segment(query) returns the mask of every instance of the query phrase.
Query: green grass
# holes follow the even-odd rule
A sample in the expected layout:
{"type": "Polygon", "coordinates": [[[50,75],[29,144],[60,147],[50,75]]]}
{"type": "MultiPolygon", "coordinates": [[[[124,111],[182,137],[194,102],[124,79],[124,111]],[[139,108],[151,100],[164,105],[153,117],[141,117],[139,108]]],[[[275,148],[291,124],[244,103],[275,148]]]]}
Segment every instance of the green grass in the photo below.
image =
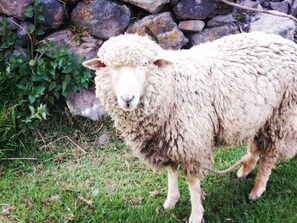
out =
{"type": "MultiPolygon", "coordinates": [[[[109,121],[94,123],[80,119],[79,120],[63,116],[46,123],[36,136],[40,140],[35,142],[37,147],[53,142],[40,151],[36,149],[32,152],[22,151],[22,157],[35,156],[39,161],[26,161],[22,160],[10,161],[0,161],[0,222],[134,222],[187,222],[191,210],[188,189],[180,174],[180,185],[181,199],[177,204],[175,209],[167,212],[163,211],[161,207],[166,197],[167,189],[167,177],[165,171],[153,171],[132,156],[131,152],[116,135],[113,129],[111,129],[112,141],[104,148],[98,148],[97,142],[99,135],[111,128],[104,127],[109,121]],[[79,148],[66,138],[54,142],[54,140],[66,135],[81,146],[87,153],[82,152],[79,148]],[[150,192],[155,192],[156,196],[151,196],[150,192]]],[[[262,222],[297,222],[297,158],[287,163],[280,163],[277,169],[273,171],[266,191],[262,198],[255,202],[251,202],[247,199],[255,177],[255,172],[245,180],[239,180],[235,178],[235,172],[224,176],[218,176],[208,175],[201,185],[206,196],[203,203],[205,210],[205,218],[207,222],[262,222]]],[[[231,149],[217,149],[215,153],[215,168],[223,169],[231,165],[245,153],[244,146],[231,149]]]]}

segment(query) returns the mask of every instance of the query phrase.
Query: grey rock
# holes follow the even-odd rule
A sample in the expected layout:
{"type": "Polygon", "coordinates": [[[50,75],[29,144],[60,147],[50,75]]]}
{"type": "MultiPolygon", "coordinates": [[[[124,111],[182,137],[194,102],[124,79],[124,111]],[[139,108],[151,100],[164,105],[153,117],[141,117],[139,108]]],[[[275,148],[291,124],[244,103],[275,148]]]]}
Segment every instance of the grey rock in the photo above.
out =
{"type": "Polygon", "coordinates": [[[24,46],[26,46],[28,42],[29,40],[30,42],[30,39],[26,31],[31,24],[30,22],[26,21],[21,21],[21,23],[20,23],[16,33],[21,45],[24,46]]]}
{"type": "Polygon", "coordinates": [[[257,1],[245,0],[241,2],[241,5],[248,7],[262,9],[262,7],[259,2],[260,1],[257,1]]]}
{"type": "Polygon", "coordinates": [[[99,120],[102,116],[107,114],[105,110],[102,106],[99,101],[95,96],[95,92],[89,90],[83,89],[80,90],[74,93],[73,92],[69,92],[67,97],[66,100],[67,105],[71,113],[88,118],[89,118],[94,121],[99,120]]]}
{"type": "Polygon", "coordinates": [[[33,0],[0,0],[0,13],[17,18],[21,20],[26,20],[25,11],[28,6],[32,1],[33,0]]]}
{"type": "Polygon", "coordinates": [[[103,147],[105,145],[110,142],[111,138],[109,134],[107,133],[103,133],[99,138],[98,142],[99,146],[99,147],[103,147]]]}
{"type": "Polygon", "coordinates": [[[291,6],[291,14],[297,18],[297,0],[295,0],[291,6]]]}
{"type": "Polygon", "coordinates": [[[171,6],[175,6],[179,1],[180,0],[170,0],[170,4],[171,6]]]}
{"type": "Polygon", "coordinates": [[[175,50],[179,49],[186,44],[187,44],[188,40],[184,35],[178,28],[176,23],[174,21],[172,14],[169,12],[165,12],[159,14],[147,16],[140,20],[136,22],[128,28],[127,33],[137,33],[140,35],[148,35],[162,47],[165,49],[171,49],[175,50]]]}
{"type": "Polygon", "coordinates": [[[165,5],[171,1],[169,0],[120,0],[120,1],[128,3],[139,7],[151,13],[157,13],[161,11],[164,7],[164,5],[165,5]]]}
{"type": "Polygon", "coordinates": [[[198,32],[202,30],[204,28],[205,24],[202,20],[189,20],[185,21],[180,21],[178,27],[180,30],[188,32],[198,32]]]}
{"type": "Polygon", "coordinates": [[[121,3],[115,1],[109,0],[95,0],[91,1],[87,0],[83,0],[75,7],[71,14],[71,19],[72,23],[79,27],[87,27],[90,34],[98,38],[103,39],[107,39],[113,36],[118,35],[125,31],[129,23],[131,15],[131,11],[129,7],[121,3]]]}
{"type": "Polygon", "coordinates": [[[68,30],[64,29],[65,30],[58,31],[53,33],[45,38],[46,39],[55,42],[56,45],[59,50],[61,47],[65,47],[75,55],[78,60],[79,60],[84,57],[87,59],[90,59],[95,57],[99,48],[102,45],[103,41],[99,39],[97,39],[91,36],[79,37],[79,35],[68,30]]]}
{"type": "Polygon", "coordinates": [[[13,51],[13,55],[16,56],[22,55],[25,61],[28,61],[29,57],[28,58],[29,53],[28,55],[28,49],[24,48],[19,48],[14,50],[13,51]]]}
{"type": "Polygon", "coordinates": [[[213,18],[207,22],[207,26],[210,27],[215,27],[224,25],[230,23],[238,21],[233,17],[232,13],[227,15],[220,15],[213,18]]]}
{"type": "Polygon", "coordinates": [[[65,2],[67,4],[75,4],[81,0],[63,0],[63,2],[65,2]]]}
{"type": "Polygon", "coordinates": [[[189,35],[190,40],[193,45],[197,45],[202,43],[215,40],[227,35],[239,33],[238,29],[235,25],[231,24],[227,24],[229,25],[219,26],[220,27],[207,28],[198,33],[189,35]]]}
{"type": "Polygon", "coordinates": [[[64,5],[60,2],[56,0],[40,0],[40,2],[43,7],[43,9],[41,13],[45,18],[45,20],[44,22],[40,22],[40,26],[44,29],[48,31],[56,30],[57,29],[66,22],[67,18],[66,9],[64,5]]]}
{"type": "Polygon", "coordinates": [[[289,12],[289,3],[284,1],[282,2],[270,2],[270,5],[272,9],[278,11],[282,12],[286,14],[289,12]]]}
{"type": "Polygon", "coordinates": [[[258,15],[258,20],[255,21],[251,23],[250,24],[249,32],[260,31],[267,33],[275,34],[280,35],[287,39],[294,40],[294,35],[296,28],[294,21],[288,18],[280,17],[262,13],[258,15]]]}
{"type": "Polygon", "coordinates": [[[204,19],[206,18],[213,12],[217,9],[217,1],[215,0],[195,0],[197,1],[189,0],[180,0],[178,4],[174,7],[174,13],[178,19],[184,20],[191,19],[204,19]]]}

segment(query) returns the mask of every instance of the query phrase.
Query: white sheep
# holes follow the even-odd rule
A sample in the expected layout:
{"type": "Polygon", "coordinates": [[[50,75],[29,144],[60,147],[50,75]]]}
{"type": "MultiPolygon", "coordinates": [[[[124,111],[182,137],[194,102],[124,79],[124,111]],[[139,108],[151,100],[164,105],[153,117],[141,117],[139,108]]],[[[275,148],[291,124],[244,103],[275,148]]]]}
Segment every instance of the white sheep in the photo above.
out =
{"type": "Polygon", "coordinates": [[[177,166],[181,167],[190,191],[192,210],[189,222],[194,223],[203,221],[203,208],[201,200],[200,180],[205,176],[212,163],[212,151],[215,145],[237,145],[249,141],[249,152],[243,160],[244,164],[237,174],[241,177],[248,175],[260,156],[259,173],[250,199],[260,196],[264,190],[273,164],[280,155],[290,158],[296,153],[297,139],[297,115],[296,111],[297,89],[296,77],[297,73],[297,45],[278,36],[259,33],[231,35],[212,42],[193,47],[189,50],[169,51],[164,50],[146,37],[128,34],[111,38],[103,44],[98,53],[98,58],[84,62],[83,65],[96,71],[96,94],[114,121],[115,126],[120,130],[126,142],[138,156],[155,168],[168,167],[168,194],[163,208],[169,209],[174,207],[179,198],[177,166]]]}

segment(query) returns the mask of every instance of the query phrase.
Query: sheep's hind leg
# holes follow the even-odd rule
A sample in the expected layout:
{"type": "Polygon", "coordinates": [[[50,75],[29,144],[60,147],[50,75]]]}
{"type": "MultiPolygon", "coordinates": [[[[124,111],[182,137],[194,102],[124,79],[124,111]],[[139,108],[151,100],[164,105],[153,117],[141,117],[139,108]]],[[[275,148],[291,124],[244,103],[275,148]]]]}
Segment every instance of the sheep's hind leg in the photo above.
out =
{"type": "Polygon", "coordinates": [[[256,141],[255,140],[248,144],[248,149],[247,147],[248,152],[247,153],[242,159],[242,165],[240,169],[238,170],[237,175],[238,178],[243,178],[250,174],[255,167],[259,159],[259,152],[256,141]]]}
{"type": "Polygon", "coordinates": [[[271,156],[265,155],[267,156],[261,156],[260,160],[259,161],[259,168],[255,181],[253,188],[249,196],[250,201],[251,200],[255,200],[260,197],[264,192],[266,190],[266,186],[272,171],[272,168],[274,168],[277,158],[274,156],[269,155],[271,156]]]}
{"type": "Polygon", "coordinates": [[[186,177],[187,185],[188,183],[191,199],[190,198],[191,202],[192,208],[191,214],[189,219],[189,223],[199,223],[203,222],[203,214],[204,210],[202,204],[201,194],[200,181],[197,177],[192,176],[188,176],[186,177]]]}
{"type": "Polygon", "coordinates": [[[277,159],[281,157],[286,160],[293,158],[297,151],[297,108],[295,108],[290,118],[288,118],[286,125],[283,126],[283,129],[287,131],[284,139],[284,145],[278,145],[275,151],[271,151],[267,150],[267,153],[261,154],[259,162],[259,168],[255,183],[249,197],[251,200],[255,200],[261,196],[266,189],[266,186],[272,171],[276,164],[277,159]]]}
{"type": "Polygon", "coordinates": [[[163,205],[164,209],[167,210],[174,208],[175,205],[178,201],[180,197],[180,194],[178,188],[178,171],[176,167],[168,167],[167,172],[168,170],[168,191],[167,198],[163,205]]]}

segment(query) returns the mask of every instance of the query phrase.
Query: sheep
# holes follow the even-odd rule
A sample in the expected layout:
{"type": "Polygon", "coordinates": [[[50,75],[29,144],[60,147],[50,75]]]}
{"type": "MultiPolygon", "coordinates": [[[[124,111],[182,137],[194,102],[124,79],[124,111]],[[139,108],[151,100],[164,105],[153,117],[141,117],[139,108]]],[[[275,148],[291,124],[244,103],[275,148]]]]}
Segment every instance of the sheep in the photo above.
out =
{"type": "Polygon", "coordinates": [[[120,130],[125,141],[138,157],[154,168],[168,168],[168,195],[163,205],[165,209],[172,209],[180,198],[178,187],[178,166],[181,169],[189,188],[192,208],[189,223],[202,222],[204,210],[202,204],[200,182],[208,172],[213,162],[212,151],[216,145],[231,146],[249,142],[248,154],[243,158],[243,164],[238,173],[238,177],[245,177],[252,169],[260,156],[260,167],[254,190],[250,199],[260,196],[266,184],[261,178],[264,174],[266,183],[270,173],[266,170],[275,162],[270,160],[273,153],[273,161],[283,155],[289,159],[296,153],[297,137],[296,133],[297,123],[296,106],[297,96],[297,47],[295,43],[275,35],[254,32],[232,35],[210,42],[195,46],[188,50],[171,51],[162,49],[159,45],[148,38],[134,34],[126,34],[111,38],[104,43],[98,52],[98,57],[84,62],[84,66],[96,71],[95,83],[97,96],[113,120],[116,128],[120,130]],[[256,186],[258,180],[262,182],[261,187],[256,186]]]}

